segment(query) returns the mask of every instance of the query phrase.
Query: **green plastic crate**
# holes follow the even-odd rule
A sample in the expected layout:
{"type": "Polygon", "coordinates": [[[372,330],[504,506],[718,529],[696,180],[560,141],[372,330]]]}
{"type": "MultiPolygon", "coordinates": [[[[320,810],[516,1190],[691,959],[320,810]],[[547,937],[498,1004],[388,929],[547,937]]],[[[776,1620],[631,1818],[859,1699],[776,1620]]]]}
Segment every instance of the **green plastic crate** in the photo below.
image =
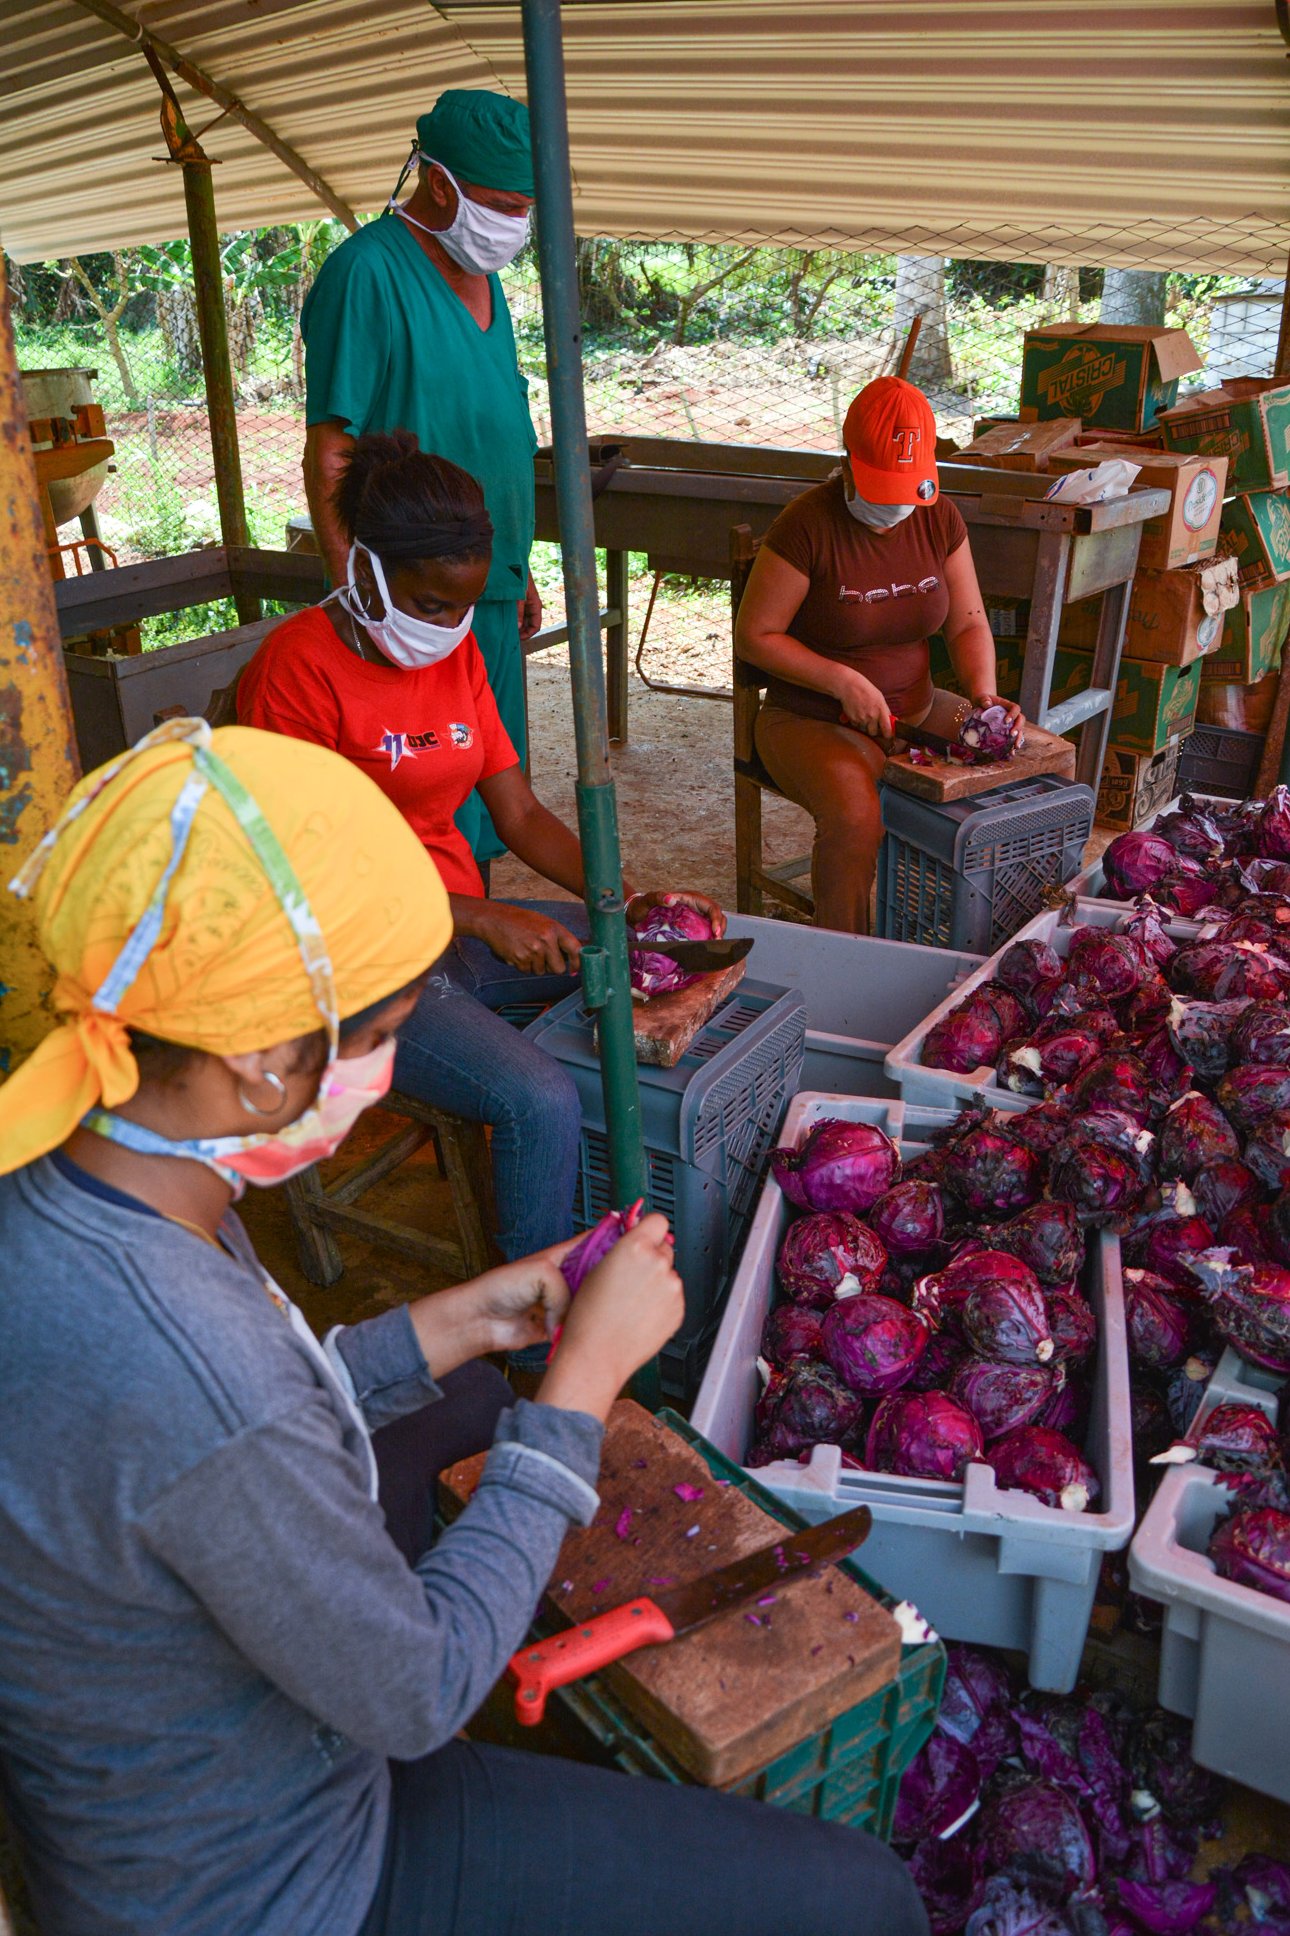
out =
{"type": "MultiPolygon", "coordinates": [[[[739,1782],[728,1791],[796,1812],[860,1827],[888,1840],[901,1775],[930,1733],[937,1715],[945,1671],[945,1652],[939,1640],[903,1647],[896,1678],[822,1729],[739,1782]]],[[[679,1783],[690,1781],[611,1694],[599,1676],[591,1676],[554,1694],[565,1716],[586,1731],[621,1771],[679,1783]]],[[[677,1415],[665,1409],[660,1416],[677,1435],[701,1454],[714,1477],[737,1487],[780,1524],[799,1530],[808,1523],[728,1459],[677,1415]]],[[[888,1609],[897,1603],[850,1558],[842,1567],[888,1609]]],[[[556,1631],[559,1622],[541,1623],[539,1632],[556,1631]]]]}

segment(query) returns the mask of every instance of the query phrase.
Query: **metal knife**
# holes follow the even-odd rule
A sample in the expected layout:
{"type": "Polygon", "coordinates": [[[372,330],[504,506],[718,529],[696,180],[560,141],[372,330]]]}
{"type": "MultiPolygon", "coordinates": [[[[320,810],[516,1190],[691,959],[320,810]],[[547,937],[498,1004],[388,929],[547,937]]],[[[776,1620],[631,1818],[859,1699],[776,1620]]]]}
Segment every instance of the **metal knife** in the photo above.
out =
{"type": "Polygon", "coordinates": [[[870,1509],[862,1505],[808,1530],[786,1530],[778,1541],[687,1584],[638,1598],[520,1650],[512,1657],[506,1673],[516,1685],[516,1717],[522,1725],[535,1725],[542,1720],[549,1693],[608,1665],[640,1647],[669,1641],[732,1609],[738,1608],[818,1566],[844,1558],[864,1541],[873,1525],[870,1509]]]}
{"type": "Polygon", "coordinates": [[[696,940],[656,941],[648,936],[641,937],[629,930],[629,947],[664,956],[688,972],[705,972],[728,967],[747,956],[753,946],[753,940],[748,937],[696,940]]]}

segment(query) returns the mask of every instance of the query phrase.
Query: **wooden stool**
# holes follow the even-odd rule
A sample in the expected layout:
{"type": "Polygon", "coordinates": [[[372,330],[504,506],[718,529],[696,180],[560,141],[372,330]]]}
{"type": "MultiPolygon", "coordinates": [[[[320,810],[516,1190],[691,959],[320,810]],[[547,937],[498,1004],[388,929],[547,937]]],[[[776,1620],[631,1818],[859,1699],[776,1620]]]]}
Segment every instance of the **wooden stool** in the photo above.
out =
{"type": "Polygon", "coordinates": [[[731,598],[736,887],[737,911],[760,916],[767,895],[810,919],[814,913],[812,895],[791,884],[811,871],[810,853],[767,867],[762,856],[762,792],[784,797],[756,753],[755,728],[767,675],[740,658],[732,643],[739,607],[760,542],[754,539],[749,525],[738,525],[731,529],[731,598]]]}
{"type": "Polygon", "coordinates": [[[315,1165],[287,1181],[286,1192],[302,1272],[310,1282],[322,1288],[336,1283],[343,1273],[344,1263],[333,1232],[348,1232],[461,1281],[477,1276],[501,1260],[490,1234],[495,1225],[490,1159],[484,1127],[435,1108],[401,1092],[390,1091],[379,1106],[382,1111],[405,1119],[405,1125],[375,1151],[325,1186],[315,1165]],[[456,1244],[356,1207],[360,1197],[433,1139],[442,1173],[449,1182],[460,1241],[456,1244]]]}

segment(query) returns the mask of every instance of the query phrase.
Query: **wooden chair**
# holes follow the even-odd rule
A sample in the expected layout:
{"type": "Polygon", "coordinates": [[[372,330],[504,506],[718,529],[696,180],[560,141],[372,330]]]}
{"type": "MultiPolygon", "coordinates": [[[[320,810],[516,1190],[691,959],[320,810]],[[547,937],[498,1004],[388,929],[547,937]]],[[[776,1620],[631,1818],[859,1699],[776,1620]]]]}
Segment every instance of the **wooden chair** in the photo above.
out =
{"type": "Polygon", "coordinates": [[[783,796],[757,755],[754,730],[768,676],[741,659],[732,644],[738,611],[761,540],[753,538],[750,526],[738,525],[731,530],[731,595],[736,884],[736,906],[739,913],[761,915],[766,897],[776,900],[809,919],[815,910],[811,895],[791,883],[810,873],[810,853],[770,866],[764,865],[762,849],[762,793],[783,796]]]}
{"type": "Polygon", "coordinates": [[[323,1288],[336,1283],[343,1273],[344,1262],[333,1232],[355,1235],[460,1281],[477,1276],[501,1260],[490,1233],[496,1228],[487,1137],[482,1125],[466,1121],[395,1090],[379,1104],[381,1112],[404,1119],[403,1127],[328,1185],[323,1182],[316,1165],[287,1181],[286,1192],[302,1272],[310,1282],[323,1288]],[[435,1146],[441,1172],[449,1184],[459,1237],[456,1244],[355,1206],[363,1196],[431,1140],[435,1146]]]}

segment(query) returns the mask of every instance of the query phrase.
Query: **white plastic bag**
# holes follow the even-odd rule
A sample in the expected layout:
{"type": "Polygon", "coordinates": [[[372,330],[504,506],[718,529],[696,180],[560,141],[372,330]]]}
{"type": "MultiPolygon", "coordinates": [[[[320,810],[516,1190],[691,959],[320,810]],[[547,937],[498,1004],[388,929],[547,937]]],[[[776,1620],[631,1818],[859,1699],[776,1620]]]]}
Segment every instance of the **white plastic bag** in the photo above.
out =
{"type": "Polygon", "coordinates": [[[1127,495],[1142,467],[1127,460],[1105,460],[1093,468],[1068,473],[1058,478],[1044,494],[1046,500],[1075,504],[1096,504],[1127,495]]]}

